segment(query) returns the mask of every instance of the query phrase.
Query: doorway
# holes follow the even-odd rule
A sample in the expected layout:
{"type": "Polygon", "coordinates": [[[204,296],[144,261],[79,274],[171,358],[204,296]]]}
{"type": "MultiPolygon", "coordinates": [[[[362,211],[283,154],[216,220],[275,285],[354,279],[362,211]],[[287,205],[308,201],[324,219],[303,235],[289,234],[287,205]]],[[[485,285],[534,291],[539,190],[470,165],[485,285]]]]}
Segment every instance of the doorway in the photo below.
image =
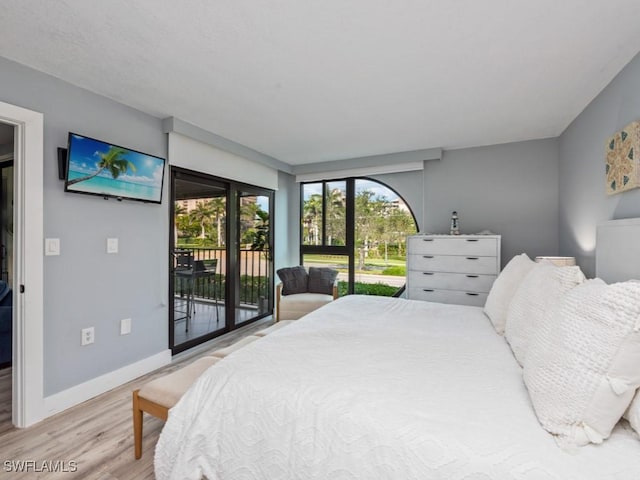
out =
{"type": "Polygon", "coordinates": [[[273,310],[272,290],[273,282],[272,247],[272,217],[273,191],[250,186],[200,173],[173,167],[171,171],[171,227],[169,265],[170,271],[170,291],[169,346],[175,354],[250,322],[271,314],[273,310]]]}
{"type": "Polygon", "coordinates": [[[14,273],[13,269],[14,261],[14,214],[13,210],[14,194],[14,126],[0,123],[0,424],[7,424],[11,422],[12,408],[12,368],[13,318],[13,293],[14,273]]]}
{"type": "Polygon", "coordinates": [[[13,340],[14,350],[12,356],[12,421],[16,427],[26,427],[44,418],[47,414],[44,401],[43,382],[43,257],[42,253],[43,237],[43,161],[44,127],[43,114],[0,101],[0,124],[12,125],[14,136],[13,154],[14,158],[13,182],[14,190],[14,241],[13,282],[16,287],[13,291],[13,340]]]}
{"type": "Polygon", "coordinates": [[[13,227],[14,223],[13,206],[14,182],[13,168],[14,158],[14,127],[10,125],[0,123],[0,222],[1,226],[0,235],[0,280],[5,282],[13,289],[13,227]]]}

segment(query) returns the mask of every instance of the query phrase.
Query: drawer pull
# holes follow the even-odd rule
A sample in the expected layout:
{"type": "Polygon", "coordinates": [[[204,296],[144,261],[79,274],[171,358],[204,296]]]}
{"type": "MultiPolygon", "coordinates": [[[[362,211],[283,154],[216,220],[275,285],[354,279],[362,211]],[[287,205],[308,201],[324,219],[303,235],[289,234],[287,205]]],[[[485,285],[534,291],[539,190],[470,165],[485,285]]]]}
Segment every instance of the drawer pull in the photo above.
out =
{"type": "Polygon", "coordinates": [[[423,241],[427,242],[431,242],[435,240],[431,238],[424,238],[423,241]]]}
{"type": "Polygon", "coordinates": [[[466,257],[467,260],[479,260],[479,257],[466,257]]]}
{"type": "Polygon", "coordinates": [[[434,275],[434,273],[432,272],[423,272],[423,275],[434,275]]]}
{"type": "Polygon", "coordinates": [[[434,292],[434,290],[432,289],[423,289],[424,292],[434,292]]]}
{"type": "Polygon", "coordinates": [[[465,291],[466,295],[471,296],[477,296],[480,294],[476,293],[466,292],[465,291]]]}
{"type": "Polygon", "coordinates": [[[423,255],[423,258],[428,259],[430,259],[435,258],[431,255],[423,255]]]}
{"type": "Polygon", "coordinates": [[[477,275],[466,275],[467,278],[479,278],[479,276],[477,275]]]}
{"type": "Polygon", "coordinates": [[[466,239],[467,242],[477,242],[480,240],[478,239],[466,239]]]}

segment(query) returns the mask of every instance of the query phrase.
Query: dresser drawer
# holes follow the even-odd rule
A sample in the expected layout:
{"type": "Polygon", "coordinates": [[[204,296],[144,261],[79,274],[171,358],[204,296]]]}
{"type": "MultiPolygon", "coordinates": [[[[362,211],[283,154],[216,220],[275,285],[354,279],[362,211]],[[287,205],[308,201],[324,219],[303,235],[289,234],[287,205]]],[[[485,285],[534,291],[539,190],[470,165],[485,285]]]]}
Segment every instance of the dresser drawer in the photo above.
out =
{"type": "Polygon", "coordinates": [[[485,293],[489,292],[493,283],[497,275],[458,273],[430,272],[411,271],[408,274],[408,283],[409,287],[420,287],[436,289],[455,290],[462,290],[472,292],[481,292],[485,293]]]}
{"type": "Polygon", "coordinates": [[[496,256],[477,256],[469,255],[465,256],[443,255],[435,255],[425,254],[423,255],[408,255],[408,267],[410,271],[431,272],[443,272],[456,273],[497,275],[498,265],[496,256]]]}
{"type": "Polygon", "coordinates": [[[413,300],[430,301],[434,302],[454,304],[476,306],[484,306],[488,294],[484,293],[457,291],[419,288],[410,287],[408,293],[409,297],[408,298],[413,300]]]}
{"type": "Polygon", "coordinates": [[[410,254],[456,255],[496,256],[498,252],[498,240],[494,237],[480,238],[476,237],[470,238],[445,236],[441,237],[435,236],[414,236],[409,239],[409,246],[408,250],[410,254]]]}

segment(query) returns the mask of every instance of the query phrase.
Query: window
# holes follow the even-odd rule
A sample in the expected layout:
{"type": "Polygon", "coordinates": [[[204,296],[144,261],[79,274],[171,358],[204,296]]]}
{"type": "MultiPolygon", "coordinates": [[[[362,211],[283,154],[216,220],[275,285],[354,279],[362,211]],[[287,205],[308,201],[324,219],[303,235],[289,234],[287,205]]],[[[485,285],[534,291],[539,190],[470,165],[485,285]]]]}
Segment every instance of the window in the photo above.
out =
{"type": "Polygon", "coordinates": [[[339,181],[335,182],[327,182],[303,184],[302,233],[302,244],[307,245],[346,246],[346,181],[339,181]]]}
{"type": "Polygon", "coordinates": [[[406,257],[406,236],[417,232],[415,219],[409,207],[397,193],[387,186],[375,180],[351,178],[346,180],[305,183],[301,185],[301,259],[304,266],[331,266],[339,270],[339,282],[340,294],[355,293],[391,296],[404,286],[406,275],[405,269],[406,257]]]}

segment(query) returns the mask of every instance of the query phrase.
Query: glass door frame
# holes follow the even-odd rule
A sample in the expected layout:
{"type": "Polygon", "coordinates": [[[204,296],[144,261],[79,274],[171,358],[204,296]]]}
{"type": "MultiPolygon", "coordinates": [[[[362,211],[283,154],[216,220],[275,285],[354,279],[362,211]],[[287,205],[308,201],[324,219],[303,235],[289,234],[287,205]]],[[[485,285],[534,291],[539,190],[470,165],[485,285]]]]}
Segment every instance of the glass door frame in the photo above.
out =
{"type": "Polygon", "coordinates": [[[169,344],[172,354],[176,354],[260,319],[273,314],[274,296],[273,292],[274,278],[273,248],[274,242],[274,204],[275,192],[271,190],[171,165],[169,170],[170,180],[170,187],[168,265],[169,314],[168,316],[169,344]],[[226,195],[225,238],[226,251],[225,260],[224,315],[224,327],[201,336],[184,342],[178,345],[174,345],[174,324],[175,312],[173,303],[175,290],[174,279],[174,258],[173,254],[175,247],[175,178],[183,180],[209,184],[213,187],[224,188],[226,195]],[[240,197],[239,192],[247,192],[269,197],[269,214],[270,222],[268,246],[272,256],[268,264],[269,278],[268,295],[268,307],[265,313],[253,317],[245,321],[236,323],[236,311],[240,290],[240,271],[239,267],[240,251],[240,197]]]}
{"type": "Polygon", "coordinates": [[[274,278],[274,207],[275,193],[273,190],[237,182],[233,182],[235,197],[234,201],[235,213],[231,218],[235,219],[235,228],[233,228],[234,239],[236,253],[233,257],[236,261],[234,277],[234,293],[239,295],[241,287],[240,282],[241,273],[239,268],[241,251],[240,234],[240,223],[241,219],[240,212],[241,193],[249,193],[256,196],[264,196],[269,198],[269,220],[268,249],[270,257],[268,264],[268,305],[265,313],[260,314],[245,321],[236,323],[235,320],[235,309],[239,299],[234,296],[233,301],[234,328],[238,328],[273,314],[274,304],[274,287],[275,283],[274,278]]]}

